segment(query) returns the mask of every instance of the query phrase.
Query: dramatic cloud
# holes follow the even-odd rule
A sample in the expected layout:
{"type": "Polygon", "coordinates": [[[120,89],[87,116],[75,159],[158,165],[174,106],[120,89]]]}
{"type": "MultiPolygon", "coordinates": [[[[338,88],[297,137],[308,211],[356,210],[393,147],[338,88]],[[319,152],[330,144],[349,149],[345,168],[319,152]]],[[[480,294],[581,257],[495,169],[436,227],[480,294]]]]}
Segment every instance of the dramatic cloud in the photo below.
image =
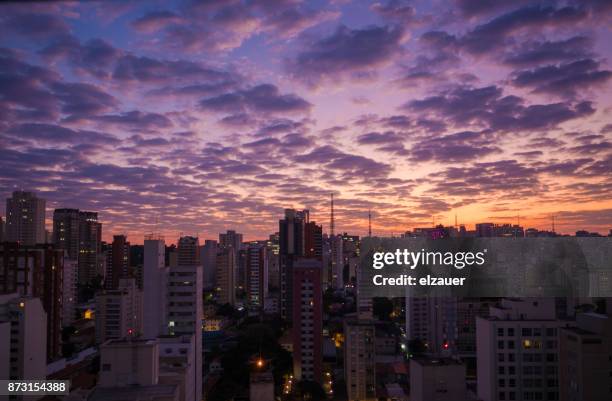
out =
{"type": "Polygon", "coordinates": [[[564,122],[592,114],[594,110],[590,102],[582,102],[574,104],[562,103],[525,105],[523,99],[512,95],[504,96],[501,88],[493,86],[479,88],[459,87],[424,99],[411,101],[404,105],[404,109],[427,113],[458,125],[466,125],[476,124],[486,128],[505,131],[516,130],[538,130],[552,128],[564,122]]]}
{"type": "Polygon", "coordinates": [[[388,131],[383,133],[373,132],[367,133],[359,136],[358,141],[360,144],[369,145],[394,144],[402,141],[402,137],[392,131],[388,131]]]}
{"type": "Polygon", "coordinates": [[[52,61],[63,58],[68,60],[73,68],[78,72],[86,72],[98,78],[107,78],[111,76],[111,67],[123,53],[104,40],[98,38],[89,40],[82,45],[78,39],[72,36],[66,36],[54,41],[46,47],[40,50],[40,54],[45,58],[52,61]]]}
{"type": "Polygon", "coordinates": [[[530,5],[496,17],[485,23],[477,26],[470,32],[459,40],[460,45],[467,50],[474,53],[482,53],[500,46],[507,37],[509,35],[521,29],[537,27],[539,29],[547,25],[561,25],[576,22],[586,17],[585,11],[577,7],[570,6],[559,8],[549,6],[537,5],[530,5]]]}
{"type": "Polygon", "coordinates": [[[584,91],[596,85],[604,84],[612,75],[612,71],[599,69],[599,63],[591,59],[584,59],[569,63],[557,65],[551,65],[528,70],[519,71],[514,74],[513,84],[520,87],[531,87],[536,92],[549,93],[563,95],[571,97],[575,96],[578,91],[584,91]]]}
{"type": "Polygon", "coordinates": [[[343,76],[357,78],[388,61],[395,55],[400,52],[400,44],[403,34],[403,29],[393,26],[373,26],[360,29],[351,29],[345,26],[339,26],[332,35],[310,42],[292,59],[288,61],[287,68],[295,77],[314,83],[322,79],[343,76]]]}
{"type": "Polygon", "coordinates": [[[569,61],[586,58],[590,56],[592,43],[592,39],[584,36],[575,36],[565,40],[537,42],[531,41],[521,44],[518,49],[514,49],[504,60],[507,64],[520,66],[538,64],[548,62],[558,62],[569,61]]]}
{"type": "Polygon", "coordinates": [[[401,0],[391,0],[384,4],[379,2],[375,3],[370,7],[372,10],[388,20],[407,24],[417,22],[416,10],[409,2],[401,0]]]}
{"type": "Polygon", "coordinates": [[[52,144],[70,144],[85,143],[83,144],[113,145],[119,143],[118,139],[111,135],[98,132],[83,130],[75,131],[58,125],[38,123],[28,123],[15,126],[5,131],[5,134],[21,139],[33,140],[37,142],[42,142],[52,144]]]}
{"type": "Polygon", "coordinates": [[[205,79],[209,80],[218,79],[225,79],[228,77],[225,73],[212,69],[203,66],[198,63],[183,60],[175,61],[153,59],[148,57],[139,57],[131,55],[126,55],[119,59],[113,74],[113,79],[140,82],[164,82],[170,80],[181,81],[187,79],[205,79]]]}
{"type": "Polygon", "coordinates": [[[376,177],[386,177],[390,172],[391,166],[384,163],[380,163],[368,158],[358,155],[349,154],[341,151],[331,146],[323,146],[312,150],[311,152],[294,157],[294,161],[302,163],[314,163],[323,165],[331,171],[337,171],[341,172],[345,179],[366,179],[376,177]]]}
{"type": "Polygon", "coordinates": [[[134,110],[128,112],[117,114],[110,114],[93,117],[91,119],[98,122],[127,127],[134,130],[145,129],[168,128],[172,126],[172,122],[166,116],[156,113],[148,113],[134,110]]]}
{"type": "Polygon", "coordinates": [[[153,32],[161,29],[165,27],[170,24],[177,23],[181,23],[182,19],[180,16],[173,12],[169,11],[154,11],[148,13],[137,19],[132,22],[132,26],[136,29],[143,32],[153,32]]]}
{"type": "Polygon", "coordinates": [[[232,112],[240,110],[246,111],[265,112],[304,112],[309,110],[311,106],[307,101],[296,95],[292,94],[281,94],[279,90],[276,86],[269,84],[262,84],[248,89],[225,93],[218,96],[201,100],[200,103],[201,108],[207,110],[232,112]]]}
{"type": "Polygon", "coordinates": [[[487,138],[491,133],[484,133],[467,131],[424,140],[416,143],[410,151],[411,159],[417,162],[423,162],[433,160],[443,163],[463,162],[475,159],[480,159],[486,156],[498,153],[502,153],[502,149],[495,144],[494,138],[487,138]]]}
{"type": "Polygon", "coordinates": [[[37,13],[19,13],[12,15],[6,15],[0,19],[0,29],[7,33],[12,32],[34,39],[46,39],[50,37],[58,37],[70,34],[70,28],[67,22],[61,16],[57,15],[37,13]]]}
{"type": "Polygon", "coordinates": [[[17,2],[1,5],[0,26],[0,185],[3,198],[16,186],[34,191],[47,200],[49,211],[56,207],[76,207],[99,212],[106,240],[114,233],[127,233],[135,244],[158,223],[170,243],[183,231],[211,238],[230,227],[244,233],[246,239],[268,238],[286,207],[310,208],[313,221],[327,221],[329,192],[335,193],[338,231],[366,234],[368,209],[375,210],[374,232],[383,235],[450,220],[456,212],[468,226],[483,221],[507,222],[508,211],[521,210],[521,223],[542,228],[543,212],[568,215],[562,232],[584,229],[608,232],[612,170],[612,101],[610,97],[612,2],[600,0],[536,1],[454,1],[444,4],[403,0],[312,2],[289,0],[186,1],[142,2],[17,2]]]}

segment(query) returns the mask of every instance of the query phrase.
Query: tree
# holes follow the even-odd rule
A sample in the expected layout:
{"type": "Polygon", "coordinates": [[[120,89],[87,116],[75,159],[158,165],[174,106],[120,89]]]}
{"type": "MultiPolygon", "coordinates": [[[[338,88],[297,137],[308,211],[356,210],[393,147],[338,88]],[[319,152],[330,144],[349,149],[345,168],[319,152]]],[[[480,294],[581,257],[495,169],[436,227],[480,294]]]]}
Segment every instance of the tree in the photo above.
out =
{"type": "Polygon", "coordinates": [[[379,320],[384,321],[390,321],[390,316],[393,311],[393,304],[391,300],[386,298],[375,297],[377,298],[373,298],[373,313],[379,320]]]}
{"type": "Polygon", "coordinates": [[[418,356],[423,354],[425,353],[427,349],[423,341],[419,339],[413,339],[409,341],[408,346],[409,353],[414,356],[418,356]]]}
{"type": "Polygon", "coordinates": [[[301,381],[297,386],[297,391],[298,395],[301,395],[301,399],[305,400],[314,401],[322,401],[326,399],[326,395],[324,390],[321,385],[316,382],[310,381],[301,381]]]}

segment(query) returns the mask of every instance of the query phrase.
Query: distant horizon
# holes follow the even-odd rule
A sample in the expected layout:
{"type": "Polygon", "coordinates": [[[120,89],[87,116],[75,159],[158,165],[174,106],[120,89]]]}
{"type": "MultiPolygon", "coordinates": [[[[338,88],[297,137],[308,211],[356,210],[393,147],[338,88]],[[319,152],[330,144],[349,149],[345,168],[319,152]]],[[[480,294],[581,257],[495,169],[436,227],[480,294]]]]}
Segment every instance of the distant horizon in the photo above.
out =
{"type": "MultiPolygon", "coordinates": [[[[240,225],[229,227],[210,236],[209,233],[203,236],[198,233],[164,231],[162,227],[144,232],[127,232],[113,231],[109,232],[103,218],[104,212],[67,206],[49,207],[47,202],[45,225],[47,231],[52,232],[53,222],[53,213],[55,209],[77,209],[84,211],[98,213],[98,220],[102,225],[102,240],[111,243],[113,235],[126,235],[131,244],[142,245],[145,237],[151,234],[159,235],[165,239],[172,238],[171,242],[167,242],[167,245],[176,245],[180,236],[191,236],[198,237],[201,241],[213,239],[218,240],[219,234],[229,230],[233,230],[244,235],[240,225]]],[[[388,237],[401,235],[408,231],[412,231],[418,228],[433,228],[432,220],[429,225],[425,224],[412,226],[403,230],[375,232],[376,222],[372,218],[372,236],[388,237]]],[[[557,228],[562,225],[562,216],[555,215],[555,233],[559,235],[574,235],[578,231],[585,231],[605,236],[609,235],[612,225],[608,230],[603,232],[579,228],[573,231],[561,231],[557,228]]],[[[367,214],[365,220],[365,226],[353,231],[342,229],[342,221],[335,220],[336,234],[342,234],[357,235],[362,238],[368,235],[367,214]]],[[[457,228],[463,226],[469,231],[474,231],[477,224],[490,223],[498,225],[506,224],[517,225],[518,221],[498,221],[492,219],[475,222],[463,223],[457,219],[457,228]]],[[[276,229],[258,237],[243,237],[245,242],[265,240],[271,235],[278,233],[278,220],[284,218],[284,214],[280,213],[275,221],[276,229]]],[[[524,216],[520,216],[520,225],[524,230],[531,229],[552,232],[552,218],[548,227],[544,226],[537,227],[524,224],[524,216]]],[[[322,226],[324,235],[330,232],[325,228],[329,226],[329,214],[326,220],[317,220],[311,210],[311,220],[322,226]]],[[[435,226],[441,225],[445,227],[455,227],[454,220],[450,222],[436,221],[435,226]]],[[[25,189],[19,189],[19,191],[31,192],[40,198],[47,200],[36,191],[25,189]]],[[[288,207],[283,209],[293,209],[302,210],[306,208],[292,208],[288,207]]],[[[0,215],[6,222],[5,211],[0,215]]]]}

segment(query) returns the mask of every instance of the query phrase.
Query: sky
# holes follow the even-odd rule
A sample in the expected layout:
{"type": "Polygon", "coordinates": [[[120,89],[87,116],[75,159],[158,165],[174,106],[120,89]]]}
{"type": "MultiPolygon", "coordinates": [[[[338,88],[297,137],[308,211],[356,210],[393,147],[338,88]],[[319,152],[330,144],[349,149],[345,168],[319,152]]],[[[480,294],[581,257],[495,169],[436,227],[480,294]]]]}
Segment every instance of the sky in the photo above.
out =
{"type": "Polygon", "coordinates": [[[53,207],[70,207],[99,212],[105,239],[122,232],[138,244],[145,233],[159,232],[172,243],[180,234],[211,238],[230,228],[244,233],[246,239],[264,238],[277,230],[285,208],[310,208],[311,218],[329,229],[329,194],[334,193],[336,230],[365,235],[371,210],[373,235],[396,235],[416,227],[460,223],[470,227],[479,222],[510,223],[550,230],[554,215],[557,232],[572,233],[580,228],[607,234],[612,227],[612,2],[603,0],[571,1],[344,1],[253,0],[3,3],[0,7],[0,196],[5,199],[15,189],[31,190],[47,200],[47,220],[50,229],[53,207]]]}

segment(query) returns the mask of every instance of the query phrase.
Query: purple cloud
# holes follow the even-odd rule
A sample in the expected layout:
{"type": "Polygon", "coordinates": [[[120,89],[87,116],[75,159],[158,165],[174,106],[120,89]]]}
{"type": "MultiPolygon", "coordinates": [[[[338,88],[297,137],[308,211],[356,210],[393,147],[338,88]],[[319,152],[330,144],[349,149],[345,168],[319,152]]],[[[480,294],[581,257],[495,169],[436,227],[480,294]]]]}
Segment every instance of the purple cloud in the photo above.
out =
{"type": "Polygon", "coordinates": [[[478,124],[486,128],[505,131],[518,130],[539,130],[554,127],[566,121],[593,114],[594,110],[591,103],[587,101],[576,103],[560,103],[525,105],[524,100],[516,96],[503,96],[503,90],[496,86],[489,86],[480,88],[458,87],[424,99],[411,101],[404,105],[403,109],[430,114],[446,121],[450,121],[456,125],[478,124]]]}
{"type": "Polygon", "coordinates": [[[205,110],[234,112],[238,110],[260,112],[278,112],[282,113],[293,112],[307,112],[311,106],[307,101],[294,94],[281,94],[278,88],[271,84],[263,84],[246,89],[230,92],[214,97],[203,99],[199,102],[201,108],[205,110]]]}
{"type": "Polygon", "coordinates": [[[342,25],[330,36],[308,42],[298,53],[295,57],[287,62],[287,68],[294,76],[312,83],[316,83],[323,79],[346,76],[359,77],[364,73],[368,73],[371,69],[389,61],[401,51],[401,42],[403,35],[403,29],[395,26],[372,26],[361,29],[352,29],[342,25]]]}
{"type": "Polygon", "coordinates": [[[523,43],[516,49],[509,53],[504,60],[505,63],[518,66],[531,65],[550,62],[561,62],[587,58],[591,56],[590,48],[593,42],[591,38],[584,36],[575,36],[568,39],[552,41],[530,41],[523,43]]]}
{"type": "Polygon", "coordinates": [[[584,59],[577,61],[556,65],[550,65],[529,70],[524,70],[515,72],[512,82],[515,86],[532,88],[536,92],[547,93],[571,97],[575,96],[577,92],[586,90],[594,86],[602,85],[612,77],[612,71],[599,69],[599,62],[591,59],[584,59]]]}
{"type": "Polygon", "coordinates": [[[103,145],[107,144],[111,145],[115,145],[120,142],[115,136],[104,133],[85,130],[77,131],[53,124],[35,123],[24,123],[12,127],[5,131],[5,134],[11,136],[22,139],[31,140],[42,143],[53,144],[73,144],[82,143],[103,145]]]}

